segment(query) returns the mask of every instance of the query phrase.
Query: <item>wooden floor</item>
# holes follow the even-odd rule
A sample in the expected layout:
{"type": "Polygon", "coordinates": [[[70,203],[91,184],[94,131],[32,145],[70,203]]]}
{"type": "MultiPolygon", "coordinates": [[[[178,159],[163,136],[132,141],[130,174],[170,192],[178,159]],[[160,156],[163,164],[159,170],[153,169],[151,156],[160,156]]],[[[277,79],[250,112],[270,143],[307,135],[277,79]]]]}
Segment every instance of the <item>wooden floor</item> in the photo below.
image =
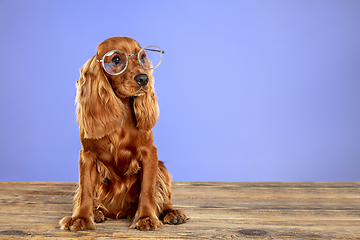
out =
{"type": "Polygon", "coordinates": [[[61,231],[58,225],[59,220],[63,217],[71,214],[73,193],[76,189],[76,183],[34,183],[0,183],[0,239],[169,239],[360,239],[360,183],[199,183],[195,182],[173,183],[173,203],[178,208],[185,209],[192,217],[190,221],[185,224],[174,226],[166,225],[162,230],[151,232],[143,232],[136,230],[128,229],[130,222],[126,220],[115,221],[109,220],[104,223],[97,224],[97,230],[74,233],[67,231],[61,231]]]}

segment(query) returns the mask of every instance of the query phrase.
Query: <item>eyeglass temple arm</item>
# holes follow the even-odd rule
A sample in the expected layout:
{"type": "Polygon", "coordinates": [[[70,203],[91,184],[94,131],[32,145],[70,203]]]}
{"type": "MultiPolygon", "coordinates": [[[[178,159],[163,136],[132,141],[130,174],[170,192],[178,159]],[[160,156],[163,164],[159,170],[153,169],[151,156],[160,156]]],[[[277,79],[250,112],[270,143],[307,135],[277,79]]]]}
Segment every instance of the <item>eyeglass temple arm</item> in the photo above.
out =
{"type": "Polygon", "coordinates": [[[103,61],[98,59],[98,55],[96,53],[96,60],[97,62],[101,62],[103,61]]]}
{"type": "Polygon", "coordinates": [[[149,51],[160,52],[163,54],[166,52],[162,50],[160,51],[161,50],[151,49],[145,49],[149,51]]]}

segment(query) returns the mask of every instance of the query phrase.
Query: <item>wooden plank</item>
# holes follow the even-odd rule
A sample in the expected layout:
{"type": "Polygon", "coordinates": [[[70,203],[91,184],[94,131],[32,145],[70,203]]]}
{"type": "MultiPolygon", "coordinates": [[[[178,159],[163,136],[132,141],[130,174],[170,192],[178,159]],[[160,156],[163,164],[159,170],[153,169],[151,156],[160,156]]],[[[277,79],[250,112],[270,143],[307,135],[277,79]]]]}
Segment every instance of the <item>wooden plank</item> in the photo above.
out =
{"type": "Polygon", "coordinates": [[[360,183],[223,183],[181,182],[173,183],[173,202],[176,207],[184,209],[191,215],[192,219],[185,224],[174,226],[166,225],[162,230],[151,232],[143,232],[136,230],[128,229],[130,222],[126,220],[113,221],[109,220],[104,223],[98,224],[96,230],[73,233],[68,231],[61,231],[58,225],[59,220],[63,217],[71,214],[73,193],[76,189],[76,183],[8,183],[2,182],[0,186],[0,239],[112,239],[116,238],[127,239],[360,239],[360,183]]]}

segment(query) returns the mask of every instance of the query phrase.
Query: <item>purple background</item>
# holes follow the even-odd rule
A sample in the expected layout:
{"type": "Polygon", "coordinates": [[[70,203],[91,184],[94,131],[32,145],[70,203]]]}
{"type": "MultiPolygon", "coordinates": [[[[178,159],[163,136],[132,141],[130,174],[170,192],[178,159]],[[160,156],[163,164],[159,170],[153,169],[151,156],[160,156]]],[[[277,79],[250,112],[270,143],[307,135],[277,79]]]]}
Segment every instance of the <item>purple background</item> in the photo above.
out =
{"type": "Polygon", "coordinates": [[[1,48],[0,113],[0,181],[78,181],[78,154],[80,147],[74,102],[76,90],[75,83],[79,76],[79,68],[94,54],[99,43],[112,36],[130,36],[139,41],[142,46],[156,44],[166,51],[161,65],[154,72],[161,114],[154,131],[159,158],[164,161],[175,181],[359,181],[360,157],[360,0],[318,1],[119,1],[34,1],[0,0],[0,44],[1,48]]]}

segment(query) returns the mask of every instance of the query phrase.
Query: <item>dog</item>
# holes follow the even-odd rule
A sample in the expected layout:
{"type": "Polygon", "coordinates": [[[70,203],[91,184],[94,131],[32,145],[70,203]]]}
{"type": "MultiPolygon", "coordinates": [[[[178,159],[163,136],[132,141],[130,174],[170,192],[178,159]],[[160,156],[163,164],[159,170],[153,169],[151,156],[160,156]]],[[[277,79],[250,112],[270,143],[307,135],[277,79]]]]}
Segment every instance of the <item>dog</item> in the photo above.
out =
{"type": "Polygon", "coordinates": [[[162,161],[158,161],[157,150],[154,143],[152,130],[158,118],[159,109],[154,89],[154,78],[151,71],[161,63],[163,51],[157,46],[140,47],[139,43],[130,37],[111,37],[98,45],[96,55],[90,58],[80,70],[80,77],[76,83],[77,88],[76,103],[81,145],[79,160],[79,186],[74,198],[74,207],[72,216],[64,217],[59,223],[62,230],[78,231],[95,229],[95,223],[104,222],[106,218],[119,219],[133,219],[130,228],[144,231],[161,229],[164,224],[181,224],[190,219],[189,215],[182,210],[175,210],[171,201],[171,177],[162,161]],[[150,62],[149,55],[157,57],[156,62],[150,62]]]}

